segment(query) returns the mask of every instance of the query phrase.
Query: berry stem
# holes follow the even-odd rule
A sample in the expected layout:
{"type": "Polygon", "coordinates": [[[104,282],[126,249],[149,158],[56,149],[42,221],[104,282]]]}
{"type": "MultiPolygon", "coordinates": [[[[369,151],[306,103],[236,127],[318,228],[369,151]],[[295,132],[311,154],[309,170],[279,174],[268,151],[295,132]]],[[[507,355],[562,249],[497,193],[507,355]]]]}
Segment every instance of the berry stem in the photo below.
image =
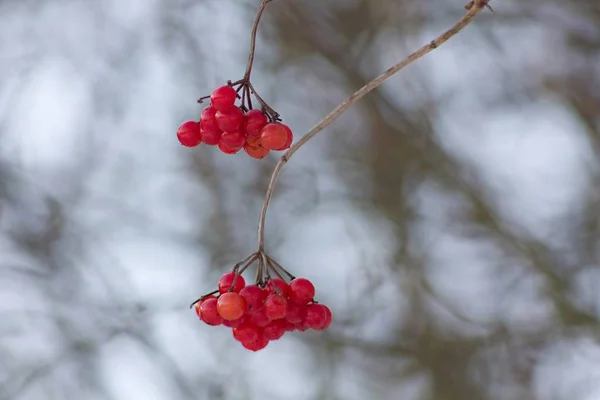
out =
{"type": "Polygon", "coordinates": [[[190,308],[193,308],[194,305],[200,301],[201,301],[205,298],[209,296],[214,295],[220,292],[218,291],[220,290],[216,290],[202,296],[190,304],[190,308]]]}
{"type": "Polygon", "coordinates": [[[258,26],[262,15],[268,3],[269,3],[273,0],[261,0],[258,10],[256,14],[251,33],[250,50],[246,69],[243,80],[249,82],[255,55],[256,39],[258,26]]]}
{"type": "Polygon", "coordinates": [[[267,258],[269,262],[274,268],[278,269],[288,276],[289,279],[292,280],[296,277],[289,272],[271,257],[267,255],[267,258]]]}
{"type": "MultiPolygon", "coordinates": [[[[487,6],[489,0],[474,0],[468,4],[468,10],[459,21],[455,23],[452,27],[428,43],[385,71],[352,94],[314,126],[297,142],[293,145],[280,158],[274,169],[268,184],[258,223],[258,245],[259,251],[264,251],[264,235],[266,215],[271,201],[275,184],[282,168],[300,148],[339,117],[349,108],[366,95],[378,87],[395,74],[440,46],[465,28],[483,8],[487,6]]],[[[271,0],[263,0],[261,4],[262,8],[271,0]]]]}
{"type": "Polygon", "coordinates": [[[239,276],[250,266],[251,266],[258,257],[258,253],[254,253],[235,265],[233,269],[234,274],[234,278],[230,287],[229,292],[233,291],[237,282],[239,276]]]}

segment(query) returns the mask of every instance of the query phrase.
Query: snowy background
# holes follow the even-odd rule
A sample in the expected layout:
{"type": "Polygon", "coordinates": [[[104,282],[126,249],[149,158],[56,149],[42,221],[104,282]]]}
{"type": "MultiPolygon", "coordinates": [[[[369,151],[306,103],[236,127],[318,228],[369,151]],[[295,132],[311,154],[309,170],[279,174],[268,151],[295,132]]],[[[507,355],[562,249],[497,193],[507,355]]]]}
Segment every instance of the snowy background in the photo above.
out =
{"type": "MultiPolygon", "coordinates": [[[[258,214],[275,157],[260,161],[222,154],[214,148],[184,149],[174,133],[181,122],[199,117],[198,99],[226,81],[242,78],[248,50],[250,26],[259,0],[1,0],[0,13],[0,400],[355,399],[471,400],[484,399],[600,400],[600,169],[600,3],[584,1],[498,1],[462,33],[370,94],[298,152],[282,173],[267,221],[267,250],[290,270],[315,282],[319,300],[331,306],[335,321],[328,333],[293,333],[256,354],[243,350],[227,330],[202,325],[187,305],[215,287],[218,276],[255,249],[258,214]]],[[[252,83],[299,137],[358,87],[453,24],[464,12],[461,1],[273,0],[261,24],[252,83]]]]}

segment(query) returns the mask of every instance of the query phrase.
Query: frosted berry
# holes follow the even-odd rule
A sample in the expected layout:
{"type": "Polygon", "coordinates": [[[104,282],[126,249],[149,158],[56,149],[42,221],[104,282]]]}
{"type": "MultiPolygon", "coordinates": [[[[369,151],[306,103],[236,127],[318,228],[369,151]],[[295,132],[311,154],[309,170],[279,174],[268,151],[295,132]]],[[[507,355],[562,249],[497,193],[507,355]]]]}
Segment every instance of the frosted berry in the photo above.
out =
{"type": "Polygon", "coordinates": [[[197,146],[202,142],[200,128],[198,122],[194,121],[186,121],[178,127],[177,132],[177,137],[180,143],[184,146],[189,147],[193,147],[197,146]]]}
{"type": "Polygon", "coordinates": [[[200,125],[203,131],[210,134],[210,133],[215,134],[221,132],[216,122],[216,113],[217,111],[215,107],[211,106],[207,106],[202,110],[200,118],[200,125]]]}
{"type": "Polygon", "coordinates": [[[264,300],[268,294],[265,290],[255,285],[248,285],[242,289],[239,293],[246,301],[248,307],[248,311],[251,312],[261,307],[264,300]]]}
{"type": "Polygon", "coordinates": [[[246,142],[246,137],[242,131],[236,131],[234,132],[225,132],[221,137],[221,142],[225,145],[230,148],[237,149],[241,149],[246,142]]]}
{"type": "Polygon", "coordinates": [[[328,317],[326,307],[320,304],[310,304],[307,308],[307,314],[304,323],[308,328],[316,330],[322,330],[327,323],[328,317]]]}
{"type": "Polygon", "coordinates": [[[293,324],[301,323],[305,318],[307,313],[307,309],[306,305],[299,305],[288,301],[288,305],[285,318],[288,321],[293,324]]]}
{"type": "Polygon", "coordinates": [[[237,97],[236,92],[233,87],[229,86],[220,86],[213,91],[210,96],[211,104],[216,110],[221,111],[226,111],[234,106],[235,101],[237,97]]]}
{"type": "Polygon", "coordinates": [[[236,327],[232,330],[234,338],[241,342],[254,342],[258,340],[261,334],[261,328],[249,323],[245,323],[236,327]]]}
{"type": "Polygon", "coordinates": [[[287,301],[285,297],[279,294],[271,293],[266,298],[264,301],[264,307],[266,315],[273,320],[285,318],[287,309],[287,301]]]}
{"type": "Polygon", "coordinates": [[[286,325],[285,320],[276,320],[267,325],[263,330],[263,334],[265,338],[271,341],[280,339],[284,335],[286,331],[286,325]]]}
{"type": "Polygon", "coordinates": [[[259,335],[259,337],[256,341],[242,342],[241,343],[243,347],[247,349],[255,352],[263,349],[268,345],[269,341],[269,340],[264,337],[264,335],[259,335]]]}
{"type": "Polygon", "coordinates": [[[222,316],[218,312],[218,302],[217,298],[213,297],[201,302],[199,309],[199,314],[202,321],[209,325],[214,326],[221,325],[223,321],[222,316]]]}
{"type": "Polygon", "coordinates": [[[252,136],[259,137],[262,129],[267,123],[267,117],[262,111],[258,110],[251,110],[246,113],[245,118],[246,122],[245,127],[246,132],[248,136],[252,136]]]}
{"type": "Polygon", "coordinates": [[[244,116],[242,111],[238,107],[234,107],[225,111],[217,111],[215,115],[216,122],[219,129],[225,132],[234,132],[240,129],[244,120],[244,116]]]}
{"type": "Polygon", "coordinates": [[[277,123],[268,123],[261,131],[261,142],[262,146],[270,150],[274,150],[281,149],[285,146],[288,140],[288,133],[283,124],[277,123]]]}
{"type": "Polygon", "coordinates": [[[264,158],[269,154],[270,150],[265,148],[261,146],[255,147],[245,144],[244,149],[249,156],[256,159],[260,159],[264,158]]]}
{"type": "Polygon", "coordinates": [[[244,298],[237,293],[233,292],[227,292],[220,295],[218,299],[217,305],[217,309],[218,313],[223,319],[231,321],[235,320],[243,316],[246,310],[246,304],[244,298]]]}
{"type": "Polygon", "coordinates": [[[235,279],[235,285],[232,292],[239,293],[245,286],[245,280],[242,275],[238,275],[236,280],[235,276],[235,272],[231,271],[226,273],[222,275],[218,282],[218,289],[220,293],[224,293],[229,291],[235,279]]]}
{"type": "Polygon", "coordinates": [[[282,279],[280,278],[273,278],[267,283],[266,288],[267,289],[269,293],[276,293],[281,295],[285,297],[287,297],[289,288],[288,284],[282,279]]]}
{"type": "Polygon", "coordinates": [[[314,297],[315,293],[315,289],[313,284],[308,280],[304,278],[296,278],[291,281],[289,285],[288,296],[290,301],[300,305],[305,305],[309,303],[314,297]]]}
{"type": "Polygon", "coordinates": [[[223,153],[228,154],[235,154],[239,152],[241,150],[242,146],[236,147],[237,148],[232,148],[226,145],[221,141],[220,141],[218,145],[218,147],[223,153]]]}

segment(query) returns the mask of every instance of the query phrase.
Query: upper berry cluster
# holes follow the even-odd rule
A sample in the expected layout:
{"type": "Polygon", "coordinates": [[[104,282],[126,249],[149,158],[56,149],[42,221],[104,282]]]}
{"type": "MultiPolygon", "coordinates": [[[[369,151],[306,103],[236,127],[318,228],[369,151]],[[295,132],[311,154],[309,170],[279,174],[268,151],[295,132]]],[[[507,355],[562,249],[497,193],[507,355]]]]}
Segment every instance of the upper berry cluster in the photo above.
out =
{"type": "Polygon", "coordinates": [[[288,126],[279,122],[277,113],[268,112],[263,105],[263,110],[253,109],[249,97],[250,90],[245,81],[240,81],[238,89],[233,88],[235,84],[230,84],[218,87],[209,95],[211,103],[202,110],[199,121],[187,121],[180,125],[177,131],[177,137],[181,144],[187,147],[194,147],[203,142],[209,145],[216,145],[223,152],[227,154],[235,154],[243,148],[247,154],[256,159],[264,158],[271,150],[280,151],[288,149],[291,145],[293,140],[293,133],[288,126]],[[236,105],[237,98],[241,99],[240,104],[236,105]],[[242,95],[237,94],[242,90],[242,95]]]}
{"type": "MultiPolygon", "coordinates": [[[[315,301],[315,287],[309,279],[291,277],[290,282],[280,278],[271,278],[268,274],[266,279],[259,279],[255,285],[246,285],[245,279],[241,274],[247,266],[241,269],[236,268],[220,277],[217,290],[204,296],[193,304],[199,318],[208,325],[214,326],[223,325],[232,329],[234,338],[246,349],[256,351],[265,348],[269,342],[280,339],[287,331],[326,330],[332,322],[332,313],[328,307],[315,301]]],[[[283,268],[277,264],[270,267],[283,268]]]]}

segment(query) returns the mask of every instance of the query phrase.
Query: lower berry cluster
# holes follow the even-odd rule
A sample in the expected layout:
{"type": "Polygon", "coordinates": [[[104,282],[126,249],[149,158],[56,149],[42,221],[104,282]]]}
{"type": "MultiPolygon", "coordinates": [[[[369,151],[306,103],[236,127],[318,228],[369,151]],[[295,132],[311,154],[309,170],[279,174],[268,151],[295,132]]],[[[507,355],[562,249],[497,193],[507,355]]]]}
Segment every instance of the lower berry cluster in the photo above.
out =
{"type": "Polygon", "coordinates": [[[264,349],[270,341],[278,340],[287,332],[313,330],[321,331],[327,329],[332,321],[332,313],[327,306],[314,301],[315,287],[307,278],[292,278],[289,283],[280,278],[269,278],[254,285],[247,285],[242,275],[235,271],[223,274],[218,283],[218,290],[199,299],[194,306],[198,317],[207,324],[213,326],[225,326],[232,329],[233,337],[245,348],[252,351],[264,349]]]}
{"type": "Polygon", "coordinates": [[[187,121],[180,125],[177,131],[177,137],[180,143],[187,147],[195,147],[203,143],[217,147],[226,154],[235,154],[243,148],[250,157],[260,159],[266,157],[270,151],[280,151],[288,149],[293,141],[293,134],[290,128],[279,121],[278,115],[272,111],[253,109],[250,101],[246,101],[249,97],[249,90],[244,81],[240,82],[236,91],[234,84],[221,86],[215,89],[210,96],[211,104],[202,110],[199,121],[187,121]],[[242,99],[241,104],[235,105],[238,98],[242,99]],[[238,91],[242,91],[242,96],[238,96],[238,91]]]}

